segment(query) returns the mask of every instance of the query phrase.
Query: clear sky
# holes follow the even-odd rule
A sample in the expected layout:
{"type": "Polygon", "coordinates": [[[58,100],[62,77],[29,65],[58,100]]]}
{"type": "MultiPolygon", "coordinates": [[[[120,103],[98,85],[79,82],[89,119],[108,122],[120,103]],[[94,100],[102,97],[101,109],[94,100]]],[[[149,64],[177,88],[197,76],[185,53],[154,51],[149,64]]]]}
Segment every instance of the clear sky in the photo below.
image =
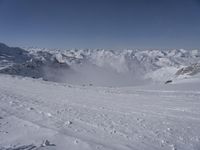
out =
{"type": "Polygon", "coordinates": [[[12,46],[32,46],[52,48],[200,48],[200,0],[0,0],[0,42],[2,42],[12,46]]]}

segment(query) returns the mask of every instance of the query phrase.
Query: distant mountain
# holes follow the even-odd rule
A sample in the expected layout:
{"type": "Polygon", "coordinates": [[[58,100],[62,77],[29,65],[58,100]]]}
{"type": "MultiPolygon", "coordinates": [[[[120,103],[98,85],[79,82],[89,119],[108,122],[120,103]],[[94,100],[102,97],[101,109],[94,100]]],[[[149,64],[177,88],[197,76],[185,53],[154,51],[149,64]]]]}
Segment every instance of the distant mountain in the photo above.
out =
{"type": "Polygon", "coordinates": [[[0,43],[0,67],[1,65],[0,73],[23,76],[37,78],[42,78],[46,80],[50,80],[57,81],[53,77],[59,74],[60,69],[69,69],[69,67],[66,63],[62,64],[55,59],[53,55],[49,53],[40,51],[41,52],[37,52],[37,55],[41,57],[36,57],[36,55],[29,52],[29,51],[19,48],[17,48],[9,47],[4,44],[0,43]],[[51,70],[52,75],[48,75],[45,73],[45,69],[51,70]]]}
{"type": "Polygon", "coordinates": [[[29,48],[25,50],[27,50],[33,53],[44,51],[53,54],[57,59],[60,62],[71,64],[78,63],[90,63],[100,67],[108,68],[116,71],[120,73],[121,72],[130,72],[134,73],[141,72],[145,73],[149,71],[153,71],[159,69],[163,67],[168,67],[172,66],[177,67],[190,65],[199,62],[200,58],[200,50],[185,50],[181,49],[167,50],[137,50],[133,49],[115,50],[93,49],[73,49],[69,50],[49,49],[29,48]]]}
{"type": "Polygon", "coordinates": [[[20,48],[14,47],[9,47],[6,45],[2,43],[0,43],[0,67],[3,67],[11,65],[17,63],[23,63],[29,60],[30,60],[31,56],[30,58],[29,52],[20,48]]]}
{"type": "MultiPolygon", "coordinates": [[[[88,80],[88,82],[94,82],[97,80],[97,76],[101,77],[105,79],[105,81],[98,81],[101,82],[108,82],[109,79],[118,80],[122,80],[122,78],[136,79],[141,78],[163,81],[167,80],[173,77],[178,74],[182,74],[188,70],[187,66],[192,66],[188,69],[195,73],[199,71],[191,68],[196,68],[196,64],[200,64],[200,50],[186,50],[182,49],[166,50],[144,50],[132,49],[116,50],[94,49],[72,49],[68,50],[52,49],[28,48],[24,49],[20,48],[15,48],[9,47],[4,44],[0,43],[0,67],[2,68],[0,71],[2,73],[25,76],[37,78],[42,78],[46,80],[59,81],[60,79],[61,83],[66,76],[71,77],[66,79],[66,81],[71,79],[78,80],[84,76],[84,79],[80,80],[88,80]],[[179,70],[179,69],[186,67],[185,69],[179,70]]],[[[193,73],[189,74],[192,75],[193,73]]]]}

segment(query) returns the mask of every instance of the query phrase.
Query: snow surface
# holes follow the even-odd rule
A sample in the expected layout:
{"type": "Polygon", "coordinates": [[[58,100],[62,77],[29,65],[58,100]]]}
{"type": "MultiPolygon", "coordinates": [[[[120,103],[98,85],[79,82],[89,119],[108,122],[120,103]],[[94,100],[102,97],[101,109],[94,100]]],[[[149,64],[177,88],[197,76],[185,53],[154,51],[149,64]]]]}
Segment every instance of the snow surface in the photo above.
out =
{"type": "Polygon", "coordinates": [[[50,82],[46,82],[41,80],[21,77],[15,77],[7,75],[0,75],[0,149],[5,150],[19,150],[23,149],[28,150],[41,150],[45,149],[56,150],[81,150],[93,150],[97,149],[108,150],[143,150],[200,150],[200,144],[200,81],[197,76],[194,83],[188,79],[188,82],[180,82],[166,85],[162,84],[156,84],[145,86],[117,88],[80,86],[50,82]]]}
{"type": "Polygon", "coordinates": [[[182,150],[200,150],[200,108],[200,50],[186,50],[182,49],[166,50],[137,50],[131,49],[121,50],[87,49],[79,50],[75,49],[69,50],[29,48],[25,49],[9,47],[4,44],[0,43],[0,150],[91,150],[182,150]]]}

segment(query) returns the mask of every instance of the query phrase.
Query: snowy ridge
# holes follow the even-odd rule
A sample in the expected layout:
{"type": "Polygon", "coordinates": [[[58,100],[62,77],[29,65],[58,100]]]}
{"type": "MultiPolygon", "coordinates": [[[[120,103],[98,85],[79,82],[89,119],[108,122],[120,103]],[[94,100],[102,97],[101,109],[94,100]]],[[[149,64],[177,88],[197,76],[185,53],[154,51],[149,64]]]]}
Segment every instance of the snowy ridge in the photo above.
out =
{"type": "Polygon", "coordinates": [[[115,50],[93,49],[75,49],[67,50],[39,48],[26,48],[25,50],[20,48],[13,48],[9,47],[4,44],[0,44],[0,65],[2,69],[0,71],[2,73],[17,75],[26,76],[59,82],[79,83],[84,84],[90,84],[90,83],[99,85],[100,83],[104,84],[107,83],[112,85],[114,83],[109,83],[111,79],[116,82],[121,81],[121,82],[117,84],[123,84],[134,83],[139,80],[146,80],[165,81],[175,77],[176,72],[180,69],[191,65],[200,63],[200,50],[186,50],[182,49],[166,50],[141,50],[133,49],[115,50]],[[102,77],[102,79],[97,79],[96,76],[102,77]]]}
{"type": "Polygon", "coordinates": [[[52,54],[56,57],[59,62],[73,63],[74,61],[72,60],[78,60],[82,62],[88,61],[91,63],[96,65],[100,67],[108,67],[117,71],[118,72],[136,72],[137,69],[142,67],[143,72],[144,71],[148,71],[155,70],[162,67],[166,67],[173,66],[178,67],[183,65],[184,66],[199,62],[200,54],[200,50],[188,50],[180,49],[168,50],[136,50],[132,49],[128,50],[129,49],[119,50],[115,50],[93,49],[87,49],[81,50],[83,49],[77,50],[79,49],[66,50],[52,49],[54,50],[46,49],[40,49],[28,48],[27,50],[34,54],[38,54],[36,53],[42,51],[48,52],[52,54]]]}
{"type": "Polygon", "coordinates": [[[150,79],[154,81],[161,81],[163,82],[170,79],[176,78],[177,76],[176,72],[180,69],[184,67],[191,66],[191,65],[200,63],[200,50],[186,50],[182,49],[164,50],[141,50],[133,49],[115,50],[93,49],[77,50],[79,49],[64,50],[60,50],[56,49],[52,50],[44,49],[36,49],[30,48],[26,50],[33,52],[31,53],[37,54],[37,52],[44,51],[51,53],[56,58],[58,62],[62,63],[66,63],[70,65],[78,64],[80,65],[85,63],[87,64],[91,64],[103,69],[112,70],[120,74],[127,74],[125,73],[131,74],[133,78],[139,76],[143,76],[144,79],[150,79]]]}

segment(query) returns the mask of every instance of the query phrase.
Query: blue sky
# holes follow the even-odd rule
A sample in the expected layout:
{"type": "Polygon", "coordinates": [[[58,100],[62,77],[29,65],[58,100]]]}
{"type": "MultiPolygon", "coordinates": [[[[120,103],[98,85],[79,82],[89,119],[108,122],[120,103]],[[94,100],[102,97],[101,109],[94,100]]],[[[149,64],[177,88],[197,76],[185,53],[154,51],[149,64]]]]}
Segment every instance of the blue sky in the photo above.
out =
{"type": "Polygon", "coordinates": [[[0,0],[0,41],[12,46],[32,46],[52,48],[200,48],[200,0],[0,0]]]}

